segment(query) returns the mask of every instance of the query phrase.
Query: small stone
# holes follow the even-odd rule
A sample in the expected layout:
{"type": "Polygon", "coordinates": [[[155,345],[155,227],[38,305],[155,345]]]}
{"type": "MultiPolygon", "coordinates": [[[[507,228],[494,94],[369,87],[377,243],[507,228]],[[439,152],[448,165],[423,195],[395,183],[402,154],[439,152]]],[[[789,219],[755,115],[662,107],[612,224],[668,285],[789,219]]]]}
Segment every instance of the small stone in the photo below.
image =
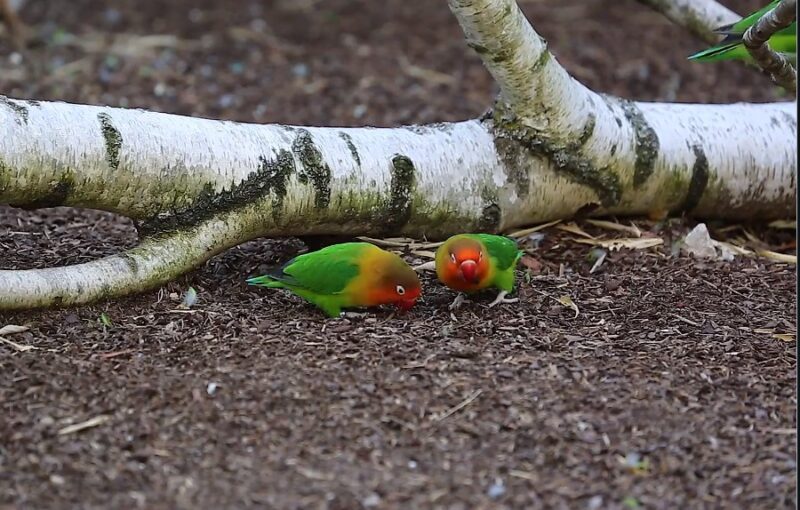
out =
{"type": "Polygon", "coordinates": [[[217,390],[219,386],[218,383],[214,382],[210,382],[207,386],[207,393],[209,396],[213,396],[217,390]]]}
{"type": "Polygon", "coordinates": [[[373,492],[366,497],[362,502],[362,505],[367,508],[372,508],[376,507],[381,503],[381,499],[379,495],[373,492]]]}
{"type": "Polygon", "coordinates": [[[603,497],[599,495],[596,495],[589,499],[587,506],[587,510],[597,510],[601,508],[603,504],[603,497]]]}
{"type": "Polygon", "coordinates": [[[492,499],[497,499],[501,497],[505,494],[506,490],[502,480],[497,479],[495,483],[490,486],[487,492],[488,497],[492,499]]]}

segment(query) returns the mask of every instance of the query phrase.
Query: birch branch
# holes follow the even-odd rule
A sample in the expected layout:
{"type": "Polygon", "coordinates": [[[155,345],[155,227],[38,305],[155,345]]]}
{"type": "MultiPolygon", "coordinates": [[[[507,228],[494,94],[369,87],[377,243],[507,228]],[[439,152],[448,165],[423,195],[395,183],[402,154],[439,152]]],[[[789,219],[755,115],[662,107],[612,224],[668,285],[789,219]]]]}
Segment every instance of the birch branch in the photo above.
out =
{"type": "Polygon", "coordinates": [[[132,217],[143,240],[139,246],[122,254],[81,265],[26,271],[0,270],[0,310],[74,304],[125,295],[156,286],[192,269],[228,247],[261,236],[314,235],[399,235],[437,239],[465,231],[495,232],[590,211],[592,215],[632,215],[666,212],[727,219],[793,217],[796,206],[797,118],[795,103],[708,105],[634,102],[595,93],[571,78],[552,56],[513,0],[450,0],[450,5],[471,43],[501,87],[501,97],[487,118],[452,123],[392,128],[332,128],[243,124],[124,109],[0,98],[0,203],[25,208],[68,206],[106,210],[132,217]]]}
{"type": "Polygon", "coordinates": [[[790,25],[796,18],[796,0],[781,0],[776,7],[765,14],[752,26],[746,31],[743,38],[744,44],[750,54],[760,67],[769,74],[773,82],[789,91],[794,95],[797,91],[797,80],[796,71],[786,58],[776,52],[769,47],[768,41],[774,34],[790,25]]]}
{"type": "Polygon", "coordinates": [[[719,27],[739,21],[742,17],[714,0],[638,0],[642,3],[665,15],[670,21],[686,29],[694,35],[711,45],[718,43],[721,39],[719,34],[714,31],[719,27]]]}

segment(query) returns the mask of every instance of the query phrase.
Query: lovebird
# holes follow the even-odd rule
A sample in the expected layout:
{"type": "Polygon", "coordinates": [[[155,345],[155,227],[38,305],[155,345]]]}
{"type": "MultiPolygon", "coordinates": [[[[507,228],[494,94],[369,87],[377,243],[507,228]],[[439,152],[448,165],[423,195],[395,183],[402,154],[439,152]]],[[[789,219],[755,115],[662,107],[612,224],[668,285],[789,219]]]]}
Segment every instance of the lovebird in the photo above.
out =
{"type": "Polygon", "coordinates": [[[403,259],[370,243],[360,242],[352,242],[328,246],[320,250],[300,255],[268,274],[248,279],[247,284],[266,287],[287,289],[320,308],[330,317],[339,317],[343,308],[376,306],[383,304],[393,304],[402,310],[411,309],[421,294],[421,286],[418,276],[403,259]]]}
{"type": "MultiPolygon", "coordinates": [[[[737,60],[753,61],[743,43],[743,37],[746,30],[760,19],[766,13],[778,5],[780,0],[774,0],[764,7],[752,13],[735,23],[717,28],[715,32],[726,36],[721,42],[714,46],[690,56],[689,60],[701,62],[710,62],[726,60],[737,60]]],[[[775,51],[782,54],[792,63],[796,63],[796,20],[790,26],[775,33],[768,41],[771,48],[775,51]]]]}
{"type": "MultiPolygon", "coordinates": [[[[435,269],[439,280],[445,285],[454,290],[467,293],[472,293],[489,288],[499,289],[498,297],[488,306],[492,307],[498,304],[515,302],[519,299],[505,299],[506,295],[514,290],[516,265],[523,253],[512,238],[488,234],[459,234],[449,238],[437,249],[435,260],[435,269]]],[[[464,298],[463,294],[459,294],[450,309],[459,307],[464,298]]]]}

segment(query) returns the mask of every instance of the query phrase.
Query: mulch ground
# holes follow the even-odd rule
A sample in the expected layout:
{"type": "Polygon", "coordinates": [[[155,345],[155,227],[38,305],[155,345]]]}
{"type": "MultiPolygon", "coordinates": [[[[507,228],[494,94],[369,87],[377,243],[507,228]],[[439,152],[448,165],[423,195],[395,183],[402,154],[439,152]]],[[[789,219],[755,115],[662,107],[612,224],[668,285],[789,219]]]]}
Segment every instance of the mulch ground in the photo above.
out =
{"type": "MultiPolygon", "coordinates": [[[[455,295],[425,276],[425,298],[407,315],[378,308],[360,317],[331,320],[293,296],[246,287],[242,280],[292,256],[304,245],[297,239],[257,240],[233,249],[162,289],[126,299],[73,309],[0,314],[0,323],[31,327],[7,339],[36,348],[23,352],[0,343],[0,508],[652,508],[791,508],[796,506],[796,342],[772,333],[796,333],[796,267],[761,259],[701,261],[679,254],[675,241],[693,225],[683,219],[660,224],[636,222],[666,243],[653,249],[616,251],[592,274],[591,247],[574,242],[572,234],[550,228],[519,274],[519,303],[487,309],[492,294],[478,297],[451,314],[447,306],[455,295]],[[198,290],[198,302],[188,311],[178,307],[188,287],[198,290]],[[577,310],[558,302],[569,295],[577,310]],[[69,428],[91,420],[87,429],[69,428]]],[[[484,112],[494,92],[491,79],[466,44],[445,2],[302,0],[219,2],[208,0],[160,2],[31,1],[22,14],[44,42],[19,56],[0,38],[0,90],[9,96],[125,106],[241,121],[328,125],[393,125],[468,118],[484,112]],[[170,34],[173,39],[143,39],[152,34],[170,34]]],[[[576,77],[595,89],[636,99],[716,102],[776,100],[777,93],[762,76],[734,64],[699,66],[684,59],[703,45],[634,1],[564,0],[556,4],[528,0],[520,3],[559,59],[576,77]]],[[[107,213],[61,209],[26,212],[0,206],[0,269],[16,269],[80,263],[135,245],[137,236],[130,221],[107,213]]],[[[775,248],[795,239],[762,226],[747,227],[775,248]]],[[[610,237],[612,233],[581,224],[588,233],[610,237]]],[[[759,3],[730,2],[742,13],[759,3]]]]}

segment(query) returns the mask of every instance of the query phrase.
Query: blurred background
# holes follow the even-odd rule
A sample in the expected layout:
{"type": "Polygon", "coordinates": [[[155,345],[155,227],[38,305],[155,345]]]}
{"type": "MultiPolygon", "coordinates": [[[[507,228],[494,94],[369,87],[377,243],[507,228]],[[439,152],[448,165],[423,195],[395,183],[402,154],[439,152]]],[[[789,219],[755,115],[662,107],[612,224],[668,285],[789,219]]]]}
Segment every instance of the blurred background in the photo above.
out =
{"type": "MultiPolygon", "coordinates": [[[[270,0],[174,0],[167,2],[148,0],[26,0],[19,13],[34,38],[26,51],[15,51],[5,31],[0,39],[0,93],[10,96],[140,108],[241,121],[328,125],[390,125],[464,119],[478,115],[489,106],[494,93],[492,81],[473,52],[464,44],[462,32],[444,0],[270,0]]],[[[596,90],[642,100],[717,102],[774,100],[777,92],[766,79],[736,63],[700,64],[687,62],[685,57],[706,45],[634,0],[521,0],[520,4],[558,59],[577,78],[596,90]]],[[[723,2],[741,14],[760,6],[758,0],[723,2]]]]}

